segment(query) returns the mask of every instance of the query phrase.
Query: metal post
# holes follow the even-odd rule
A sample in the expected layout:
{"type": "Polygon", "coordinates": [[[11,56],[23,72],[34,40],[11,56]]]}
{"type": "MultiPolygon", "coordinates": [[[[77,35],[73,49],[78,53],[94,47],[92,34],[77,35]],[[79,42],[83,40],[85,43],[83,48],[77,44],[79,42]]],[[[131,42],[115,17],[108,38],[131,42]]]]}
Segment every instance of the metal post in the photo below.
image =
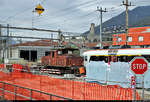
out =
{"type": "Polygon", "coordinates": [[[6,45],[3,38],[2,43],[3,41],[2,45],[3,44],[2,48],[3,50],[2,49],[3,53],[3,57],[2,60],[3,58],[3,62],[4,64],[5,52],[6,45]]]}
{"type": "Polygon", "coordinates": [[[17,86],[15,86],[15,99],[14,100],[18,99],[17,98],[17,86]]]}
{"type": "Polygon", "coordinates": [[[136,75],[134,75],[135,79],[135,87],[134,85],[135,88],[133,89],[134,93],[133,97],[135,102],[136,99],[136,75]]]}
{"type": "Polygon", "coordinates": [[[74,99],[74,80],[72,80],[72,99],[74,99]]]}
{"type": "Polygon", "coordinates": [[[32,89],[30,89],[30,100],[32,100],[32,89]]]}
{"type": "Polygon", "coordinates": [[[2,34],[2,25],[0,23],[0,38],[1,42],[0,40],[1,48],[0,50],[1,54],[0,52],[1,56],[0,57],[2,57],[2,61],[4,64],[4,41],[2,37],[1,38],[2,34]]]}
{"type": "Polygon", "coordinates": [[[128,38],[128,24],[129,26],[128,21],[128,8],[129,6],[133,6],[135,5],[131,5],[131,1],[129,5],[129,3],[128,0],[126,0],[126,2],[125,4],[123,0],[123,5],[127,6],[126,7],[126,41],[125,45],[128,45],[128,40],[127,42],[128,38]]]}
{"type": "Polygon", "coordinates": [[[2,48],[2,40],[1,36],[2,36],[1,23],[0,25],[0,57],[2,57],[2,52],[1,54],[2,48]]]}
{"type": "MultiPolygon", "coordinates": [[[[12,58],[12,46],[10,46],[10,58],[12,58]]],[[[10,45],[12,45],[12,38],[10,38],[10,45]]],[[[12,36],[12,33],[10,33],[10,36],[12,36]]]]}
{"type": "Polygon", "coordinates": [[[106,73],[106,85],[107,85],[108,73],[107,74],[108,68],[107,66],[106,73]]]}
{"type": "Polygon", "coordinates": [[[100,10],[98,6],[97,8],[97,11],[101,12],[100,13],[100,48],[102,48],[102,14],[103,12],[107,12],[106,9],[106,7],[104,11],[101,7],[100,10]]]}
{"type": "Polygon", "coordinates": [[[5,98],[5,83],[3,83],[3,98],[5,98]]]}
{"type": "Polygon", "coordinates": [[[7,24],[7,43],[6,41],[7,45],[6,43],[7,47],[7,58],[9,58],[9,24],[7,24]]]}
{"type": "Polygon", "coordinates": [[[50,95],[50,100],[52,100],[52,95],[50,95]]]}
{"type": "Polygon", "coordinates": [[[126,10],[126,45],[128,45],[128,0],[126,0],[126,5],[127,3],[126,10]]]}
{"type": "Polygon", "coordinates": [[[84,95],[83,100],[85,100],[86,99],[85,94],[86,94],[85,83],[85,77],[84,80],[84,88],[83,97],[84,95]]]}
{"type": "Polygon", "coordinates": [[[29,51],[29,61],[31,61],[31,51],[29,51]]]}
{"type": "Polygon", "coordinates": [[[142,82],[142,100],[144,100],[144,74],[141,76],[143,77],[142,82]]]}
{"type": "MultiPolygon", "coordinates": [[[[102,48],[102,12],[100,12],[100,48],[102,48]]],[[[101,9],[102,11],[102,8],[101,9]]]]}

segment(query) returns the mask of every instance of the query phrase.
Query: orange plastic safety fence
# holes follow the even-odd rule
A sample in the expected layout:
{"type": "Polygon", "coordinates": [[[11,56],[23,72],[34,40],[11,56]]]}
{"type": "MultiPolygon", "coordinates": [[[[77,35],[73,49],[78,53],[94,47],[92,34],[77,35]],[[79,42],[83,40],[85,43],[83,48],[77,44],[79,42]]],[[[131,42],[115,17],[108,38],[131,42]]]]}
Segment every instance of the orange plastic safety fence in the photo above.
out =
{"type": "MultiPolygon", "coordinates": [[[[24,87],[41,91],[52,94],[68,98],[72,98],[74,100],[132,100],[133,98],[133,93],[131,88],[122,88],[117,85],[118,86],[111,86],[101,85],[96,83],[92,83],[82,82],[70,80],[61,79],[53,78],[49,76],[39,75],[35,75],[27,73],[23,73],[16,70],[16,71],[10,74],[2,72],[0,72],[0,81],[8,82],[9,83],[24,87]]],[[[32,93],[32,97],[33,99],[42,100],[63,100],[60,98],[58,98],[54,96],[49,96],[41,93],[35,92],[32,93]]],[[[30,90],[25,89],[21,88],[17,88],[17,93],[25,96],[30,97],[30,90]]],[[[15,88],[11,86],[7,85],[6,84],[6,89],[13,92],[15,91],[15,88]]],[[[12,100],[14,99],[14,95],[10,94],[6,94],[8,95],[5,95],[5,98],[12,100]]],[[[18,96],[15,98],[18,100],[29,100],[22,97],[18,96]]],[[[14,68],[22,69],[21,65],[13,65],[14,68]]],[[[136,91],[136,99],[140,101],[140,97],[138,93],[136,91]]],[[[0,95],[2,96],[2,91],[0,91],[0,95]]],[[[2,84],[0,84],[0,88],[2,88],[2,84]]]]}
{"type": "Polygon", "coordinates": [[[5,64],[0,64],[0,68],[2,69],[5,68],[5,64]]]}

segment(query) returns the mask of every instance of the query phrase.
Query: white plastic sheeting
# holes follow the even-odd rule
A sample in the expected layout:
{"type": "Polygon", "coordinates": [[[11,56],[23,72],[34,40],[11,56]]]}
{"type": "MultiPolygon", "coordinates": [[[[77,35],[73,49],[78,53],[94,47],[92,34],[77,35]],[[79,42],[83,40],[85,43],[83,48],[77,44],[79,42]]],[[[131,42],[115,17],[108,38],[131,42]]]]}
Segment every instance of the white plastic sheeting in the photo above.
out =
{"type": "Polygon", "coordinates": [[[106,74],[107,64],[106,66],[105,62],[100,61],[96,62],[92,61],[88,64],[87,63],[86,70],[86,75],[87,81],[93,81],[100,80],[105,80],[100,82],[101,83],[105,83],[106,79],[106,74]]]}
{"type": "Polygon", "coordinates": [[[144,79],[144,83],[145,81],[144,86],[146,88],[150,88],[150,63],[149,66],[148,70],[145,74],[144,79]]]}
{"type": "MultiPolygon", "coordinates": [[[[144,88],[150,88],[150,63],[148,65],[148,69],[146,73],[145,71],[144,78],[144,88]]],[[[138,87],[142,88],[143,75],[136,75],[136,82],[140,84],[135,85],[138,87]]],[[[132,73],[133,73],[133,72],[132,71],[132,73]]]]}
{"type": "MultiPolygon", "coordinates": [[[[110,66],[108,67],[107,63],[106,63],[102,61],[91,61],[90,63],[86,65],[86,77],[88,81],[97,81],[101,83],[106,83],[104,82],[108,81],[107,84],[112,85],[120,85],[120,86],[125,88],[130,87],[131,87],[131,84],[124,83],[122,83],[123,82],[128,82],[130,83],[131,81],[131,76],[135,75],[134,74],[131,70],[129,64],[130,63],[124,62],[116,62],[110,63],[110,66]],[[113,82],[108,82],[110,81],[115,81],[113,82]],[[100,80],[104,80],[105,81],[100,81],[100,80]],[[118,83],[116,82],[122,82],[121,83],[118,83]],[[94,79],[96,80],[93,80],[94,79]]],[[[149,63],[149,68],[147,72],[145,73],[144,80],[144,87],[146,88],[150,88],[150,65],[149,63]]],[[[138,75],[136,81],[136,82],[141,83],[142,79],[142,77],[138,75]]],[[[143,86],[141,84],[137,84],[138,88],[139,87],[143,86]]]]}
{"type": "Polygon", "coordinates": [[[132,85],[125,83],[122,82],[131,82],[131,76],[133,76],[132,72],[130,70],[129,64],[125,62],[120,62],[114,63],[116,62],[112,63],[111,61],[110,66],[110,68],[108,80],[111,81],[117,81],[115,82],[109,82],[107,83],[113,85],[117,84],[123,87],[129,87],[132,85]],[[121,82],[122,83],[117,83],[117,82],[121,82]]]}

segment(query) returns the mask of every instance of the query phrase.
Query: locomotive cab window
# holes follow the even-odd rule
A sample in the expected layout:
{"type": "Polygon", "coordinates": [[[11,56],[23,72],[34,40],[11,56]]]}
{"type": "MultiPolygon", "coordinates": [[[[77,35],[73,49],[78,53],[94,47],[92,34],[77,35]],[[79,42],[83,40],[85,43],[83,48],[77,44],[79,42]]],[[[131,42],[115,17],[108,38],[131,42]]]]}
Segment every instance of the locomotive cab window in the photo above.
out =
{"type": "Polygon", "coordinates": [[[50,55],[50,51],[46,51],[45,54],[45,56],[49,56],[50,55]]]}
{"type": "Polygon", "coordinates": [[[62,51],[58,51],[58,55],[61,55],[62,53],[62,51]]]}
{"type": "Polygon", "coordinates": [[[87,61],[87,56],[84,56],[84,61],[87,61]]]}
{"type": "Polygon", "coordinates": [[[52,59],[54,56],[54,52],[52,52],[52,59]]]}
{"type": "Polygon", "coordinates": [[[68,54],[72,54],[72,51],[68,50],[68,54]]]}

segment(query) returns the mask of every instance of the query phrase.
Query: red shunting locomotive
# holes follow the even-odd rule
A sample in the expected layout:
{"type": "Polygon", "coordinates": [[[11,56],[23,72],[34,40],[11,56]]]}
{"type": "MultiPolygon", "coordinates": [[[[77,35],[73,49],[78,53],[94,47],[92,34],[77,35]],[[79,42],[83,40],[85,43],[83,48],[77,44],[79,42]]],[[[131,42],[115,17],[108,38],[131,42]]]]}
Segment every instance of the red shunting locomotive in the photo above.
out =
{"type": "Polygon", "coordinates": [[[49,74],[75,74],[76,76],[79,75],[79,76],[81,75],[85,75],[85,68],[83,66],[83,58],[79,56],[79,50],[74,48],[56,48],[58,49],[51,50],[48,56],[43,56],[42,58],[42,62],[41,62],[43,66],[46,66],[40,71],[48,71],[49,74]]]}

